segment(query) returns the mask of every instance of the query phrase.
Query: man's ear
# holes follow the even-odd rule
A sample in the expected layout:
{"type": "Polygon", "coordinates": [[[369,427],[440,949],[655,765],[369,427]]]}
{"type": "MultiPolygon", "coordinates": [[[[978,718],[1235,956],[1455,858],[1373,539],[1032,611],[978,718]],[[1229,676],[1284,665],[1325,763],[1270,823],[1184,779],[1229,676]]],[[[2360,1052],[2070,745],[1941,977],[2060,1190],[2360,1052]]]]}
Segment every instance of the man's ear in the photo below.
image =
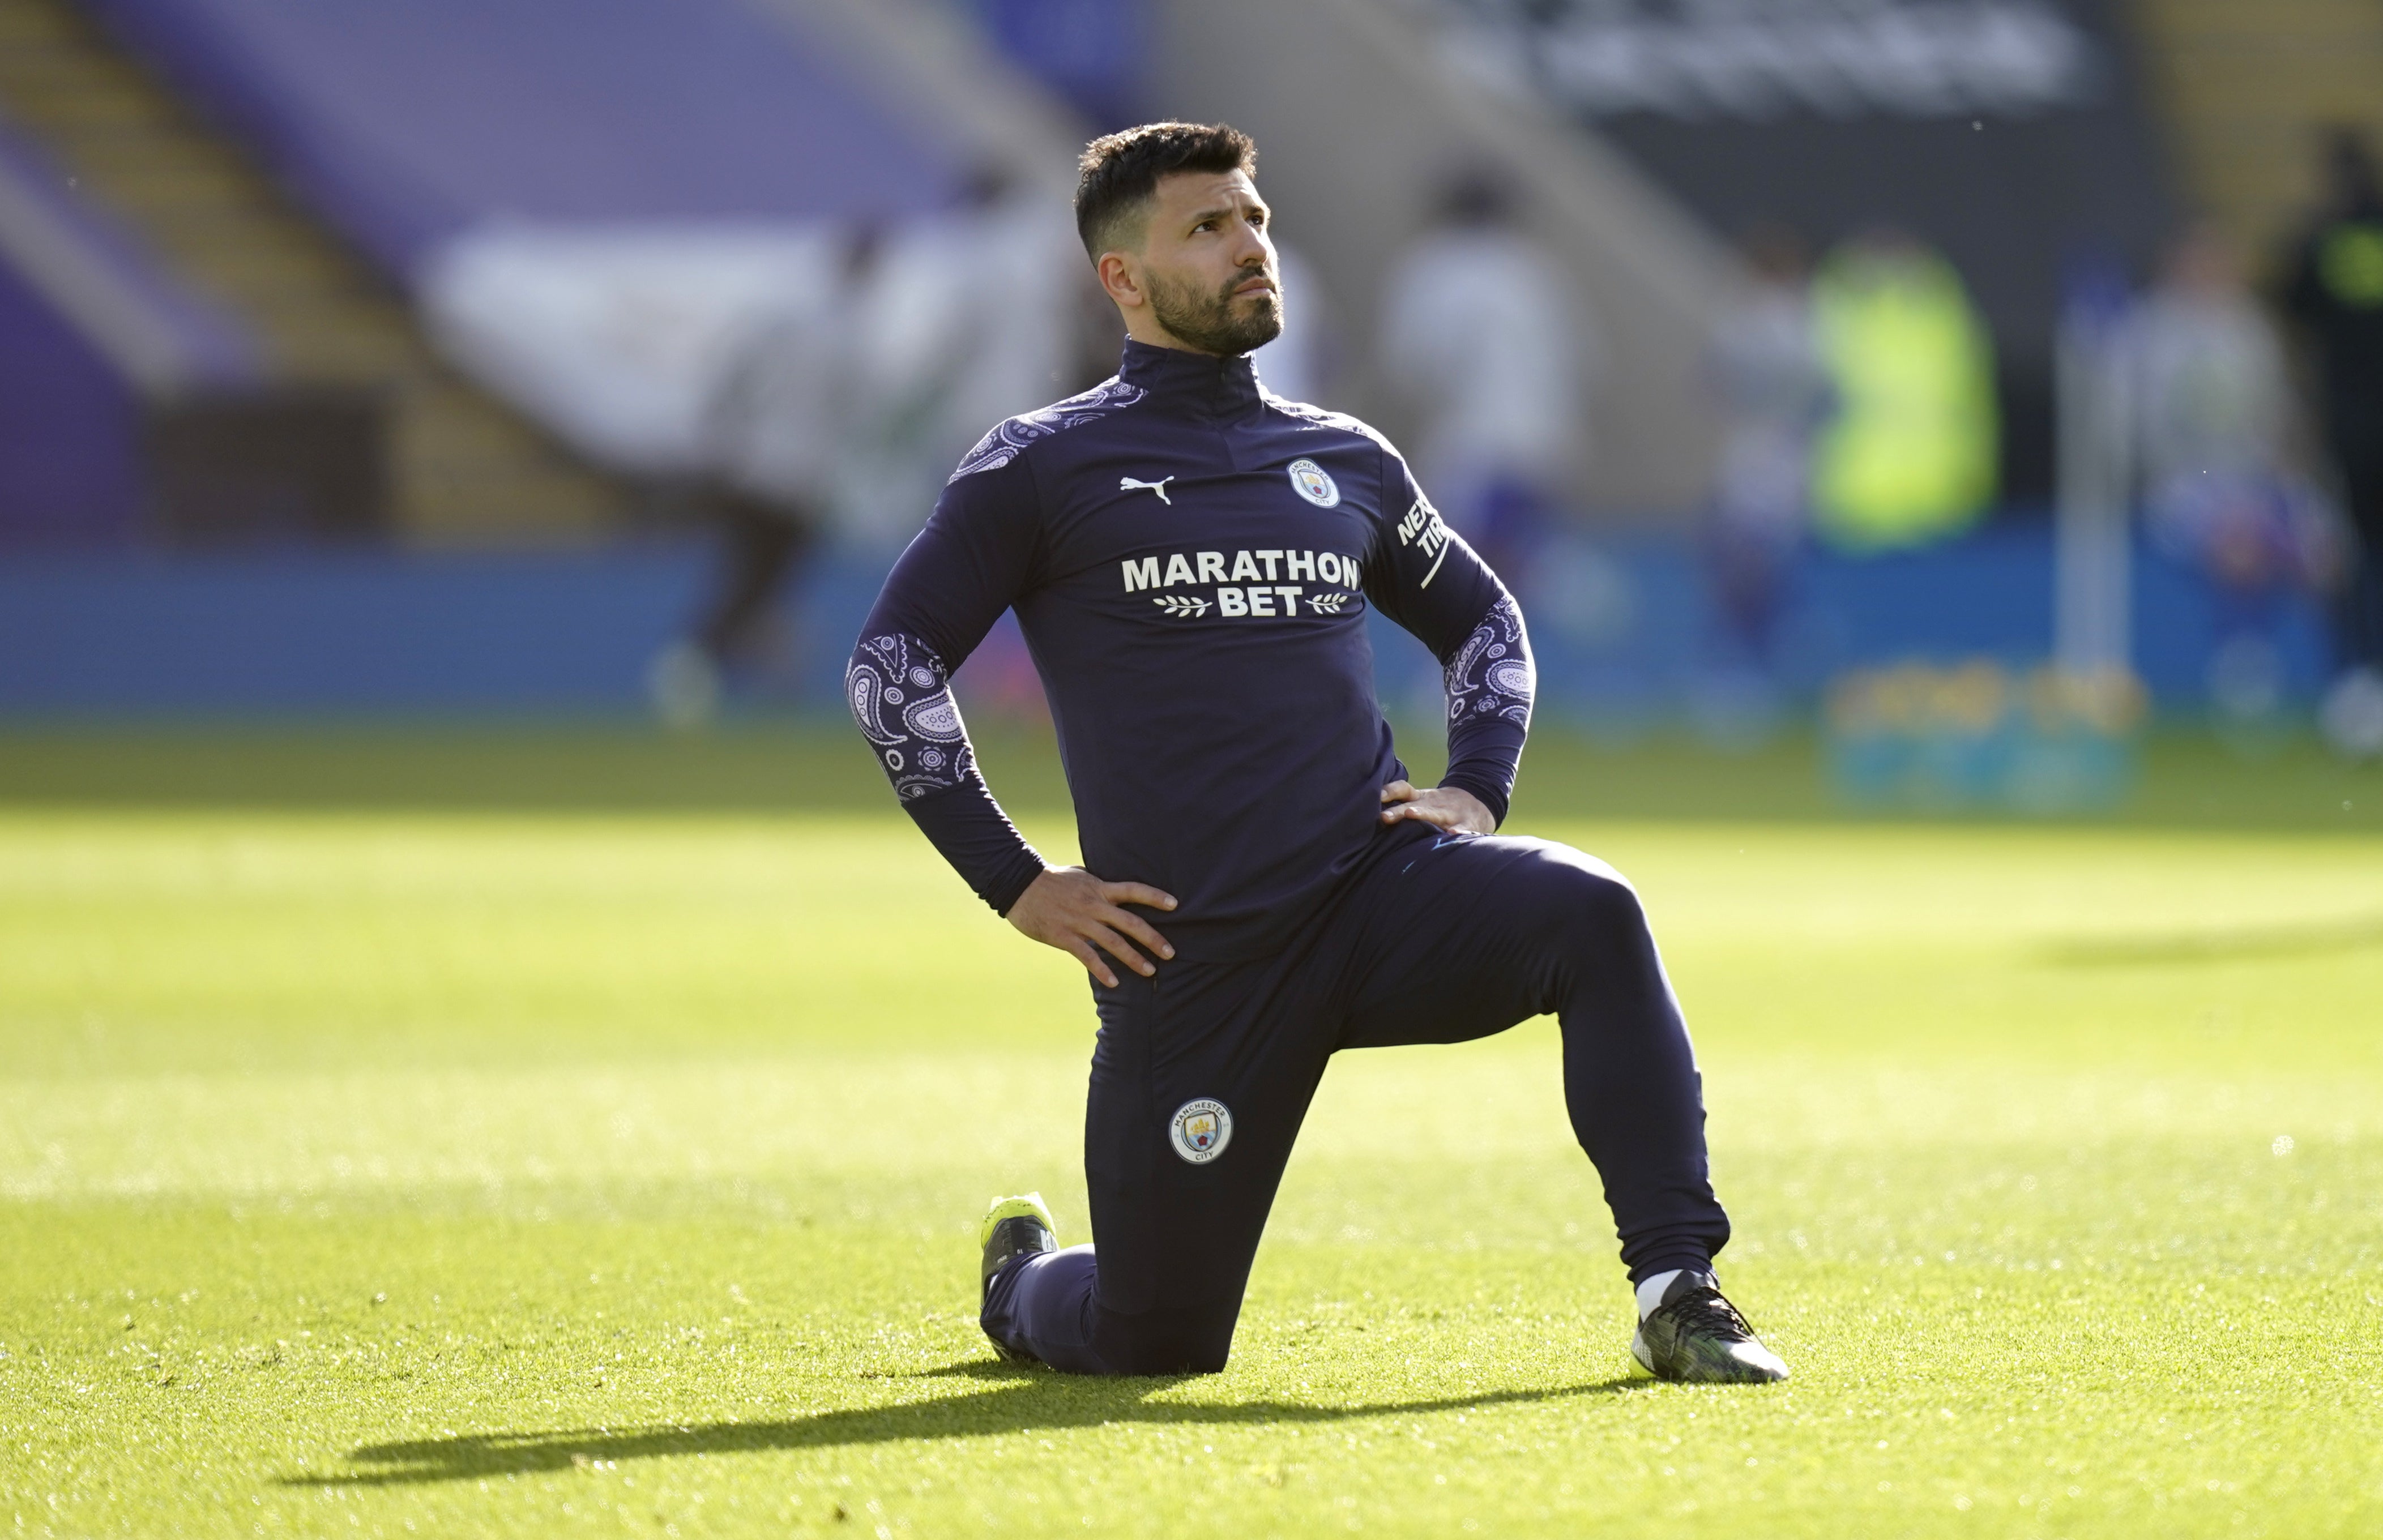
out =
{"type": "Polygon", "coordinates": [[[1138,309],[1149,302],[1137,265],[1125,253],[1112,251],[1102,253],[1096,265],[1096,274],[1104,290],[1121,309],[1138,309]]]}

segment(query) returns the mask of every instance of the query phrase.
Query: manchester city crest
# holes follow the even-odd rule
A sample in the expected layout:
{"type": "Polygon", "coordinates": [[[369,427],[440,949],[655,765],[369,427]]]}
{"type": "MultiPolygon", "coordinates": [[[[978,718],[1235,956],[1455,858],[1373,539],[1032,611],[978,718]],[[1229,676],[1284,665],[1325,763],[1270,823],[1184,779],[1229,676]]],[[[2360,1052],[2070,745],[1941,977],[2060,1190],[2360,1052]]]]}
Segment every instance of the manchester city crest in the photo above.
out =
{"type": "Polygon", "coordinates": [[[1205,1164],[1220,1156],[1232,1138],[1232,1116],[1223,1103],[1204,1098],[1185,1103],[1174,1115],[1170,1126],[1171,1140],[1177,1153],[1187,1163],[1197,1164],[1205,1164]]]}
{"type": "Polygon", "coordinates": [[[1289,476],[1293,487],[1303,499],[1318,507],[1330,508],[1338,505],[1341,498],[1336,483],[1315,461],[1303,458],[1292,462],[1289,467],[1289,476]]]}

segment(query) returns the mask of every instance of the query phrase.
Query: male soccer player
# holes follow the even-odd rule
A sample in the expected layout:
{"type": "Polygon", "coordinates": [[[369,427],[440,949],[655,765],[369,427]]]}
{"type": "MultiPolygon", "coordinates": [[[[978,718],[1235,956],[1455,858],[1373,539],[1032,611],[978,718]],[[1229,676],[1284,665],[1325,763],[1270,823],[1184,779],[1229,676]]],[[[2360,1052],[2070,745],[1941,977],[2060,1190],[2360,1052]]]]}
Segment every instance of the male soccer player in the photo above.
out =
{"type": "Polygon", "coordinates": [[[1659,1377],[1708,1381],[1776,1381],[1787,1373],[1718,1291],[1710,1261],[1730,1232],[1709,1183],[1698,1074],[1686,1031],[1633,890],[1602,862],[1542,840],[1496,837],[1525,737],[1535,680],[1520,612],[1496,576],[1444,525],[1392,447],[1361,422],[1264,392],[1245,355],[1279,332],[1282,299],[1250,140],[1229,128],[1166,122],[1097,139],[1083,154],[1076,206],[1079,233],[1129,331],[1119,375],[1090,391],[995,427],[962,462],[867,620],[846,677],[853,714],[915,820],[980,895],[1026,935],[1072,954],[1090,971],[1101,1028],[1092,1066],[1085,1143],[1094,1246],[1060,1250],[1039,1197],[997,1201],[982,1230],[982,1325],[1004,1355],[1084,1374],[1154,1374],[1222,1369],[1267,1210],[1326,1061],[1341,1048],[1474,1040],[1550,1010],[1562,1020],[1565,1090],[1574,1130],[1602,1177],[1640,1310],[1633,1353],[1659,1377]],[[1053,707],[1087,867],[1050,868],[1008,822],[978,773],[946,682],[1005,609],[1015,609],[1053,707]],[[1371,605],[1423,639],[1446,670],[1450,769],[1438,788],[1410,785],[1377,706],[1364,614],[1371,605]]]}

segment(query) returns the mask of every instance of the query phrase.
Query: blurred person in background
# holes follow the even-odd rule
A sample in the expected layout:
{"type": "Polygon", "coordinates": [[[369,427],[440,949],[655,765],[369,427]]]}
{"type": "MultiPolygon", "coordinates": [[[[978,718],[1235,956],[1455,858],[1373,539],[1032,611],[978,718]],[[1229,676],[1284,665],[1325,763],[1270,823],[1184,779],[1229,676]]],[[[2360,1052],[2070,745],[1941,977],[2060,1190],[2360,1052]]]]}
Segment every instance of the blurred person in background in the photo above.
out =
{"type": "Polygon", "coordinates": [[[1965,530],[1985,513],[1995,493],[1998,427],[1992,341],[1958,275],[1942,256],[1902,231],[1881,228],[1844,244],[1827,258],[1814,279],[1812,302],[1817,332],[1835,405],[1815,445],[1812,494],[1814,525],[1822,536],[1845,550],[1875,551],[1922,545],[1965,530]]]}
{"type": "Polygon", "coordinates": [[[871,401],[863,434],[850,444],[839,485],[839,533],[847,542],[891,557],[916,531],[945,474],[982,432],[982,424],[1031,410],[1068,388],[1073,357],[1074,290],[1080,283],[1064,206],[1035,199],[1005,169],[987,164],[970,174],[949,210],[894,228],[876,280],[857,293],[869,348],[850,385],[871,401]]]}
{"type": "Polygon", "coordinates": [[[1330,392],[1327,380],[1331,366],[1331,323],[1321,287],[1313,282],[1310,265],[1294,249],[1278,240],[1275,244],[1284,295],[1297,297],[1297,304],[1286,303],[1281,334],[1249,355],[1264,388],[1274,394],[1290,400],[1323,405],[1330,392]]]}
{"type": "Polygon", "coordinates": [[[1381,360],[1394,383],[1422,408],[1421,462],[1449,520],[1495,566],[1519,572],[1548,522],[1564,471],[1584,447],[1583,382],[1593,362],[1590,330],[1551,255],[1517,224],[1512,195],[1494,177],[1477,173],[1460,178],[1445,191],[1435,226],[1398,260],[1387,281],[1380,344],[1381,360]]]}
{"type": "Polygon", "coordinates": [[[674,725],[697,725],[715,712],[728,679],[766,670],[795,675],[781,607],[807,561],[830,540],[865,561],[886,563],[916,530],[943,477],[986,422],[1025,412],[1062,389],[1074,350],[1070,287],[1077,259],[1063,208],[1029,198],[1005,170],[983,166],[969,176],[948,211],[893,227],[867,223],[850,233],[837,280],[779,309],[759,326],[724,372],[710,421],[710,503],[719,510],[724,537],[719,572],[692,635],[663,652],[648,672],[649,694],[659,716],[674,725]]]}
{"type": "Polygon", "coordinates": [[[648,671],[648,695],[658,716],[674,727],[698,726],[716,713],[728,675],[755,668],[791,668],[778,615],[782,596],[827,532],[833,515],[846,443],[862,426],[869,400],[854,385],[863,374],[870,343],[861,303],[880,268],[884,241],[883,227],[865,221],[846,232],[833,282],[790,300],[760,323],[733,356],[710,404],[706,450],[710,469],[702,498],[721,526],[720,560],[691,635],[663,650],[648,671]]]}
{"type": "Polygon", "coordinates": [[[2154,290],[2133,311],[2123,332],[2140,478],[2150,531],[2163,548],[2207,573],[2219,598],[2218,645],[2211,663],[2212,699],[2226,716],[2245,721],[2267,717],[2280,706],[2284,667],[2276,633],[2289,598],[2317,584],[2327,565],[2329,526],[2327,510],[2290,463],[2290,395],[2281,342],[2242,278],[2231,251],[2216,228],[2204,223],[2187,231],[2169,248],[2154,290]]]}
{"type": "Polygon", "coordinates": [[[2358,758],[2383,756],[2383,190],[2369,149],[2354,129],[2333,132],[2325,148],[2326,201],[2289,254],[2282,302],[2314,353],[2318,423],[2334,466],[2353,536],[2352,566],[2338,616],[2339,674],[2320,714],[2327,734],[2341,752],[2358,758]]]}
{"type": "Polygon", "coordinates": [[[1710,345],[1707,371],[1726,425],[1702,547],[1714,605],[1722,633],[1722,683],[1735,679],[1745,708],[1759,708],[1772,684],[1778,624],[1788,574],[1809,525],[1812,444],[1830,410],[1831,386],[1815,326],[1803,247],[1792,230],[1769,226],[1750,232],[1743,248],[1754,282],[1716,327],[1710,345]]]}

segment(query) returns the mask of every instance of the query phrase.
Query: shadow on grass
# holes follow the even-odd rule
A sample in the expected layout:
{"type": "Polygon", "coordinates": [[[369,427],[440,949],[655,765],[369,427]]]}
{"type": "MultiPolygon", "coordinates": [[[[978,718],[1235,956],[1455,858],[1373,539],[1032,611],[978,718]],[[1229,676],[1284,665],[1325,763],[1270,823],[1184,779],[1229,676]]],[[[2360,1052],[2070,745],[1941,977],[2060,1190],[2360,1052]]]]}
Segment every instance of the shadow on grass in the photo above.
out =
{"type": "Polygon", "coordinates": [[[1137,1423],[1159,1425],[1303,1424],[1532,1403],[1618,1392],[1648,1382],[1624,1378],[1551,1388],[1338,1407],[1265,1400],[1228,1404],[1154,1402],[1147,1398],[1195,1376],[1107,1379],[1061,1375],[1041,1369],[975,1361],[910,1377],[998,1381],[997,1389],[894,1406],[851,1409],[775,1421],[485,1434],[362,1446],[349,1457],[359,1469],[348,1475],[314,1474],[282,1478],[285,1486],[398,1485],[557,1471],[595,1462],[676,1456],[804,1449],[1137,1423]]]}

